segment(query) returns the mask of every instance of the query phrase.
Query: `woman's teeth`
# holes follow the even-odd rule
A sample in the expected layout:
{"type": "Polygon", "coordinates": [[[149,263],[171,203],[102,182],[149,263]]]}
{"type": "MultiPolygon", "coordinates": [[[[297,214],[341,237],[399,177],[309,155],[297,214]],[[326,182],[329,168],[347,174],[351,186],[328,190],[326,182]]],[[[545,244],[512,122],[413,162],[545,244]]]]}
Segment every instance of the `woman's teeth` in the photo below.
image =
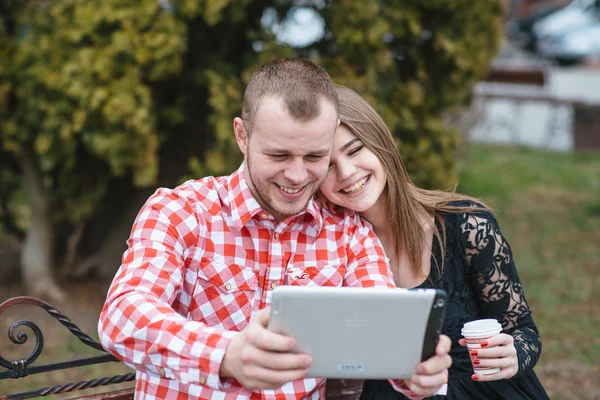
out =
{"type": "Polygon", "coordinates": [[[343,188],[342,191],[347,194],[350,194],[356,192],[364,187],[369,178],[369,176],[367,176],[362,179],[353,185],[346,188],[343,188]]]}

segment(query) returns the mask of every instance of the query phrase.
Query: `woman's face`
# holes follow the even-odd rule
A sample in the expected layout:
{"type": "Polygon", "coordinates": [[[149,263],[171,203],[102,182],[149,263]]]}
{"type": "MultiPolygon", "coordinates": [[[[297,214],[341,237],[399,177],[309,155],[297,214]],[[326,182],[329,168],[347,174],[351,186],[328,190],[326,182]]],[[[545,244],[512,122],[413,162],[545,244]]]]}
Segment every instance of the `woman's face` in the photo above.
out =
{"type": "Polygon", "coordinates": [[[340,125],[337,129],[334,138],[330,164],[327,176],[320,189],[324,196],[331,202],[340,206],[359,212],[365,212],[373,207],[385,189],[386,183],[386,175],[379,160],[363,143],[344,126],[340,125]]]}

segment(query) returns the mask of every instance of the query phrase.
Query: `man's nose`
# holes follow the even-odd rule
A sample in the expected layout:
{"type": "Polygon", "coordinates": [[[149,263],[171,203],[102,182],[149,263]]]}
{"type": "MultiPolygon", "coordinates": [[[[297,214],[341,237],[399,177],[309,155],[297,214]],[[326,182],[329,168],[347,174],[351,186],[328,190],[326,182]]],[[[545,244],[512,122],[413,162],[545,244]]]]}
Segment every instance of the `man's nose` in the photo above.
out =
{"type": "Polygon", "coordinates": [[[293,158],[290,162],[284,172],[284,177],[294,184],[302,184],[306,182],[308,176],[308,172],[303,158],[293,158]]]}

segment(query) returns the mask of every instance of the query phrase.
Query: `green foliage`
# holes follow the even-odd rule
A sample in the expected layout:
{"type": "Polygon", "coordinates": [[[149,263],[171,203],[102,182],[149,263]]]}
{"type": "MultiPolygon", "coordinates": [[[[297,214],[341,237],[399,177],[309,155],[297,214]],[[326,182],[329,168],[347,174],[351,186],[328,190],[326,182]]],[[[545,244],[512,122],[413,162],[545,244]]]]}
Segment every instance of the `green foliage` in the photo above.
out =
{"type": "Polygon", "coordinates": [[[442,0],[426,1],[389,0],[384,2],[336,2],[331,21],[332,30],[336,35],[337,55],[331,62],[333,72],[337,80],[361,92],[374,104],[398,140],[398,144],[411,175],[417,184],[431,188],[452,188],[456,181],[454,157],[458,141],[458,134],[443,123],[444,113],[462,106],[468,101],[472,85],[486,74],[491,59],[496,54],[499,45],[501,9],[499,1],[442,0]]]}
{"type": "Polygon", "coordinates": [[[75,222],[91,217],[111,194],[108,189],[117,177],[135,186],[176,185],[182,178],[231,173],[242,160],[231,129],[232,118],[240,114],[242,92],[253,71],[264,62],[280,57],[309,57],[327,68],[334,80],[357,90],[374,104],[396,136],[407,165],[417,183],[427,187],[452,187],[455,182],[454,154],[458,135],[443,123],[444,113],[467,102],[472,84],[484,74],[499,45],[501,9],[499,0],[434,0],[430,1],[368,0],[319,1],[307,6],[322,15],[325,35],[302,49],[278,41],[276,32],[298,10],[293,1],[265,0],[66,0],[47,2],[3,1],[0,31],[0,147],[1,163],[17,165],[24,151],[33,148],[48,192],[53,194],[56,218],[75,222]],[[267,11],[276,17],[267,27],[261,20],[267,11]]]}
{"type": "MultiPolygon", "coordinates": [[[[479,197],[496,209],[501,229],[511,246],[525,293],[543,342],[543,354],[536,370],[551,373],[563,362],[568,370],[570,359],[575,371],[571,373],[598,376],[585,367],[598,366],[600,321],[596,310],[600,305],[600,281],[596,278],[600,261],[600,240],[598,204],[600,197],[600,152],[559,153],[549,151],[516,149],[511,147],[478,145],[471,147],[466,159],[462,160],[459,191],[479,197]]],[[[574,394],[561,398],[585,398],[575,382],[565,378],[574,394]]]]}
{"type": "Polygon", "coordinates": [[[63,0],[55,2],[14,2],[12,6],[13,32],[9,32],[6,19],[3,31],[4,44],[0,58],[11,61],[2,63],[0,74],[4,102],[0,102],[2,121],[1,132],[4,151],[18,160],[26,149],[32,148],[44,173],[47,190],[55,194],[57,208],[67,210],[71,219],[78,220],[93,214],[95,206],[103,197],[106,185],[111,176],[123,176],[129,168],[136,186],[155,184],[158,170],[157,155],[159,144],[151,89],[147,83],[172,76],[181,70],[181,57],[186,48],[185,38],[186,26],[171,14],[161,11],[156,1],[148,0],[134,3],[121,1],[91,1],[63,0]]]}

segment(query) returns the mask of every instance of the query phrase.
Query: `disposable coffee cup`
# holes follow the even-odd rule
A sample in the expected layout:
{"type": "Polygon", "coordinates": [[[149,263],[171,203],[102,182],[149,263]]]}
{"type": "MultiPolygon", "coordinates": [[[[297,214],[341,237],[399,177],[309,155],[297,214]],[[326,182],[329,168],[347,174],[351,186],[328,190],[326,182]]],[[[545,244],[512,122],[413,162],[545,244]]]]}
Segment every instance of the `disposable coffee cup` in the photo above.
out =
{"type": "Polygon", "coordinates": [[[461,331],[462,336],[466,339],[466,342],[473,368],[475,374],[480,374],[484,375],[491,374],[501,371],[499,368],[486,368],[473,364],[474,357],[471,354],[471,350],[481,349],[481,343],[491,337],[499,334],[502,330],[501,324],[495,319],[482,319],[465,323],[461,331]]]}

